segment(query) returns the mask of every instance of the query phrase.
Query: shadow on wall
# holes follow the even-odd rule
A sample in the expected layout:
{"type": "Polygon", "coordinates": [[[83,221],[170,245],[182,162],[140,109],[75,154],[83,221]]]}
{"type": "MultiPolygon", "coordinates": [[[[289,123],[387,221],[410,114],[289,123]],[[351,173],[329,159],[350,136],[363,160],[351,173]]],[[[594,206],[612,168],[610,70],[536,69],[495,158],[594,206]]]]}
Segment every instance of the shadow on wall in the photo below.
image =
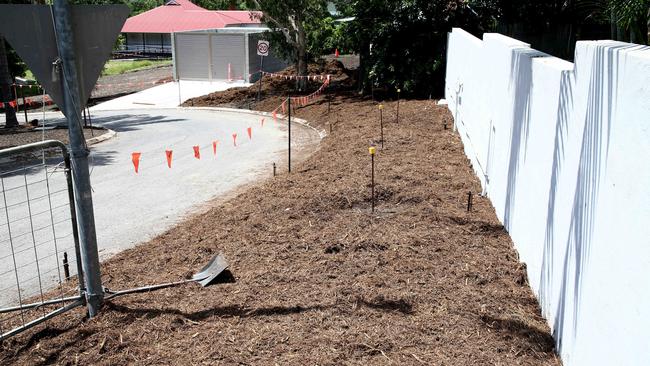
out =
{"type": "Polygon", "coordinates": [[[553,291],[552,285],[554,264],[553,262],[554,244],[553,236],[555,231],[554,223],[555,221],[555,211],[556,199],[560,173],[564,159],[565,147],[568,137],[568,133],[570,118],[574,104],[573,98],[574,80],[574,73],[570,71],[563,71],[560,80],[560,89],[558,107],[556,117],[555,138],[553,152],[553,158],[549,190],[544,244],[541,268],[540,279],[539,297],[544,314],[549,314],[551,310],[549,301],[552,297],[553,291]]]}
{"type": "MultiPolygon", "coordinates": [[[[600,187],[604,174],[608,154],[610,134],[617,88],[620,52],[636,46],[625,45],[597,44],[594,47],[593,63],[589,80],[583,131],[581,140],[579,161],[571,214],[571,219],[568,236],[566,240],[561,282],[553,330],[557,349],[561,353],[565,337],[572,336],[575,340],[578,325],[583,283],[584,272],[589,260],[600,187]],[[571,323],[567,324],[567,319],[571,319],[571,323]]],[[[568,106],[574,102],[570,99],[573,83],[570,75],[563,75],[556,127],[556,137],[547,215],[545,241],[540,290],[540,299],[550,299],[553,265],[551,257],[556,245],[553,239],[555,209],[557,202],[557,187],[567,130],[568,106]]],[[[574,120],[573,123],[580,127],[581,121],[574,120]]]]}
{"type": "Polygon", "coordinates": [[[517,180],[522,150],[524,153],[524,161],[526,148],[529,136],[529,131],[531,118],[530,113],[530,99],[532,88],[532,62],[534,57],[545,57],[549,55],[529,48],[514,49],[511,56],[511,72],[509,88],[514,96],[513,107],[508,171],[506,196],[504,212],[504,226],[510,231],[511,218],[514,216],[514,200],[516,192],[517,180]]]}

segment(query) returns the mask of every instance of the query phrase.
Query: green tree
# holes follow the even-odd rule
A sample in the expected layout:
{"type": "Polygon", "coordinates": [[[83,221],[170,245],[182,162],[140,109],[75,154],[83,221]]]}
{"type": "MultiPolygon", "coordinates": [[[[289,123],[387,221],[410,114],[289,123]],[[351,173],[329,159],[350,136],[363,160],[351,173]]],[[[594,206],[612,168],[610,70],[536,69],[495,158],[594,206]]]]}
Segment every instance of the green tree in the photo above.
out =
{"type": "Polygon", "coordinates": [[[488,16],[482,17],[464,1],[432,0],[355,0],[339,2],[339,9],[344,15],[356,17],[349,23],[347,32],[361,58],[362,89],[367,92],[370,88],[385,87],[393,91],[399,87],[403,92],[416,96],[424,97],[441,95],[444,85],[444,71],[447,35],[452,26],[459,26],[479,34],[493,19],[488,16]]]}
{"type": "Polygon", "coordinates": [[[245,0],[196,0],[192,1],[197,5],[210,10],[248,10],[245,0]]]}
{"type": "Polygon", "coordinates": [[[609,0],[604,2],[603,6],[605,15],[609,15],[610,21],[617,27],[616,38],[636,43],[648,44],[649,40],[650,26],[650,0],[609,0]]]}
{"type": "MultiPolygon", "coordinates": [[[[309,60],[313,57],[309,52],[309,31],[318,32],[323,23],[323,19],[328,16],[325,0],[287,0],[283,1],[271,0],[249,0],[248,5],[253,9],[262,10],[261,20],[273,31],[266,35],[273,43],[274,47],[279,54],[294,62],[299,75],[307,75],[307,68],[309,60]]],[[[318,35],[312,35],[313,39],[317,39],[318,35]]]]}

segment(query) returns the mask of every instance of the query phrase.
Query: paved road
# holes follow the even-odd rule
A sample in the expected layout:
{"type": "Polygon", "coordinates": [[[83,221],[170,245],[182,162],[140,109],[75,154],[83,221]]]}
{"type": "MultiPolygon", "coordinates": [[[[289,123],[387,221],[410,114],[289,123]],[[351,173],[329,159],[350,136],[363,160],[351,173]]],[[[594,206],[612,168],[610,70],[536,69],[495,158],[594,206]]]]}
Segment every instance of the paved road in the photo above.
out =
{"type": "MultiPolygon", "coordinates": [[[[285,169],[287,144],[286,123],[274,124],[268,117],[262,129],[260,116],[233,112],[175,108],[155,110],[101,111],[93,112],[93,124],[105,126],[118,132],[115,138],[91,147],[91,176],[99,250],[102,259],[147,240],[171,227],[202,204],[214,198],[225,198],[240,186],[272,175],[272,162],[278,163],[278,169],[285,169]],[[139,174],[135,174],[130,153],[141,152],[139,174]],[[172,169],[167,168],[165,149],[173,150],[172,169]],[[195,159],[193,149],[195,145],[200,146],[201,159],[195,159]],[[218,140],[217,155],[213,155],[212,140],[218,140]],[[232,133],[237,133],[237,147],[233,145],[232,133]],[[247,127],[252,127],[252,140],[247,135],[247,127]]],[[[63,174],[50,168],[46,177],[44,170],[22,171],[2,175],[8,211],[0,209],[0,265],[0,305],[17,300],[17,289],[10,244],[14,244],[18,265],[21,269],[19,279],[23,297],[39,294],[38,270],[45,279],[40,285],[47,289],[58,280],[59,270],[55,263],[63,259],[54,252],[54,237],[60,254],[66,247],[71,256],[72,240],[63,174]],[[11,224],[13,243],[8,242],[7,212],[11,224]],[[46,194],[49,185],[50,192],[59,192],[48,201],[46,194]],[[27,193],[32,201],[31,208],[24,203],[27,193]],[[29,192],[22,187],[26,180],[29,185],[29,192]],[[34,262],[37,255],[39,259],[39,268],[34,262]],[[55,214],[48,215],[51,206],[55,214]],[[37,231],[31,236],[31,226],[37,231]]],[[[292,131],[296,152],[309,153],[317,147],[319,139],[317,132],[296,124],[292,131]]]]}

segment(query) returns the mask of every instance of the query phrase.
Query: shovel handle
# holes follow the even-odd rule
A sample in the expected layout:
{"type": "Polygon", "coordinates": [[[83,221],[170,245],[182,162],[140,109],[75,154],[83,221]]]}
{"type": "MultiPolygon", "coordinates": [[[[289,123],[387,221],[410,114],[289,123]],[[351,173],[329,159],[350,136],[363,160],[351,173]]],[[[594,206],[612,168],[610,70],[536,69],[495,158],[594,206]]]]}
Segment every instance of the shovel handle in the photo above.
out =
{"type": "Polygon", "coordinates": [[[174,282],[155,285],[147,286],[136,288],[119,291],[111,291],[105,288],[104,291],[107,295],[105,298],[107,300],[120,296],[129,294],[140,293],[148,292],[166,288],[177,286],[191,282],[195,282],[194,278],[186,280],[174,282]]]}

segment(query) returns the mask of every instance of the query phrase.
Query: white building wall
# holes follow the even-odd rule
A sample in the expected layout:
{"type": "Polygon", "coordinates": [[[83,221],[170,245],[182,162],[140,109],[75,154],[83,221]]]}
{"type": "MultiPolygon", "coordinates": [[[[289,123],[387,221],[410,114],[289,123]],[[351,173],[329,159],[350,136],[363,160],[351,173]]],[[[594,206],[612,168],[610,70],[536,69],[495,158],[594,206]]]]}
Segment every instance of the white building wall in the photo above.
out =
{"type": "Polygon", "coordinates": [[[578,42],[574,64],[531,50],[527,44],[496,34],[485,34],[482,41],[459,29],[454,29],[449,36],[446,96],[468,156],[499,218],[509,232],[522,259],[527,265],[529,280],[552,329],[564,365],[650,365],[650,287],[648,283],[650,263],[650,164],[647,160],[650,155],[650,48],[611,41],[578,42]]]}

